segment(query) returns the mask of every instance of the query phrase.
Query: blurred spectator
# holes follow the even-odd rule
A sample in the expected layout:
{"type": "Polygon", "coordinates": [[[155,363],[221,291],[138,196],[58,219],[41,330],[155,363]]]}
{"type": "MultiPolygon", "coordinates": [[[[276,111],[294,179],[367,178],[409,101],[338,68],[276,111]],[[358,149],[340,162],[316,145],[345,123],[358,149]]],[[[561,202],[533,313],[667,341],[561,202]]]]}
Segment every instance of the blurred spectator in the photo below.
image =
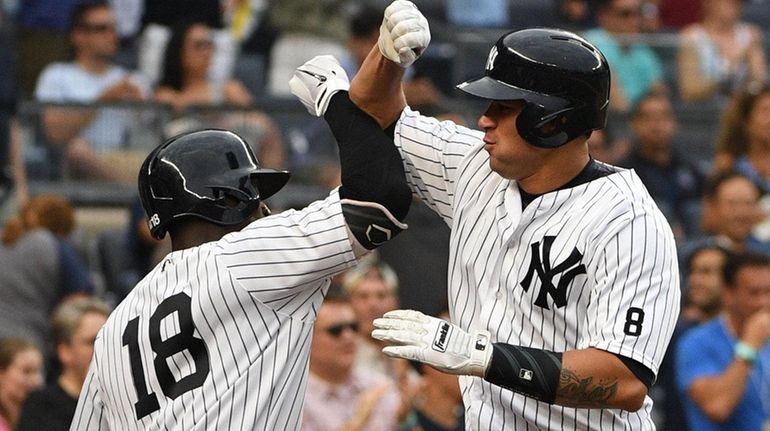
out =
{"type": "Polygon", "coordinates": [[[45,430],[49,431],[68,430],[74,414],[80,392],[86,377],[93,353],[93,346],[98,332],[106,321],[110,311],[106,304],[92,296],[74,299],[61,304],[54,313],[52,323],[55,342],[56,355],[62,367],[62,372],[56,381],[41,390],[29,394],[23,406],[17,426],[17,431],[32,431],[45,430]]]}
{"type": "Polygon", "coordinates": [[[657,2],[660,0],[643,0],[641,9],[642,19],[641,28],[643,32],[650,33],[654,33],[661,30],[662,25],[659,8],[657,2]]]}
{"type": "Polygon", "coordinates": [[[765,194],[770,193],[770,85],[752,86],[736,94],[733,101],[728,107],[723,116],[714,159],[714,172],[720,172],[735,169],[746,175],[759,184],[765,194]]]}
{"type": "Polygon", "coordinates": [[[29,393],[39,388],[43,383],[43,377],[42,373],[43,359],[39,349],[34,343],[22,338],[0,339],[0,431],[10,431],[15,430],[22,407],[29,393]]]}
{"type": "Polygon", "coordinates": [[[48,64],[66,60],[68,53],[67,34],[73,10],[85,0],[19,0],[19,7],[16,17],[18,48],[19,57],[18,80],[25,97],[31,96],[40,73],[48,64]]]}
{"type": "Polygon", "coordinates": [[[139,70],[148,79],[150,86],[155,86],[158,82],[162,73],[162,63],[167,44],[170,39],[173,27],[180,23],[191,22],[202,22],[212,29],[213,52],[214,58],[208,71],[211,79],[217,82],[223,82],[231,77],[238,52],[237,44],[228,30],[223,28],[223,3],[219,0],[144,0],[144,12],[142,18],[142,31],[139,38],[138,49],[138,60],[139,70]]]}
{"type": "Polygon", "coordinates": [[[596,45],[608,60],[612,73],[612,88],[610,94],[610,109],[625,113],[649,92],[663,90],[663,70],[659,59],[653,50],[637,41],[641,30],[642,20],[642,0],[600,0],[597,11],[597,21],[600,27],[586,31],[584,36],[596,45]]]}
{"type": "MultiPolygon", "coordinates": [[[[140,82],[126,70],[112,63],[118,44],[114,17],[109,6],[101,1],[78,6],[73,13],[69,35],[74,54],[74,61],[67,63],[55,63],[46,67],[39,79],[35,93],[39,101],[57,103],[107,103],[141,101],[144,97],[140,82]]],[[[117,151],[124,145],[134,118],[126,111],[113,108],[47,108],[43,114],[44,131],[51,144],[64,148],[65,166],[72,177],[108,180],[129,179],[135,182],[135,166],[112,165],[103,158],[106,153],[117,151]]]]}
{"type": "Polygon", "coordinates": [[[208,74],[208,69],[211,63],[214,46],[210,28],[204,22],[187,22],[175,26],[165,51],[161,77],[159,85],[155,91],[156,100],[170,104],[178,111],[182,111],[189,106],[221,104],[246,107],[252,103],[252,99],[246,88],[239,81],[230,79],[223,82],[210,81],[208,74]]]}
{"type": "Polygon", "coordinates": [[[11,19],[0,10],[0,220],[2,220],[2,209],[5,199],[10,195],[13,184],[13,175],[11,171],[11,122],[15,112],[18,93],[16,75],[15,46],[15,40],[11,26],[11,19]]]}
{"type": "Polygon", "coordinates": [[[766,84],[762,86],[752,86],[744,91],[737,93],[723,116],[714,161],[714,170],[718,172],[733,169],[747,176],[760,186],[763,196],[760,202],[760,206],[765,213],[765,220],[756,227],[754,232],[757,237],[764,241],[770,241],[770,85],[766,84]]]}
{"type": "Polygon", "coordinates": [[[702,19],[702,4],[703,0],[659,0],[658,8],[662,26],[666,29],[672,29],[677,30],[694,23],[702,19]]]}
{"type": "Polygon", "coordinates": [[[573,31],[583,31],[596,26],[595,17],[593,8],[594,4],[588,0],[559,0],[556,5],[557,9],[557,20],[558,27],[573,31]]]}
{"type": "Polygon", "coordinates": [[[23,336],[42,346],[49,346],[49,315],[61,299],[72,294],[92,293],[93,289],[86,267],[66,240],[74,226],[74,214],[68,202],[59,196],[41,195],[33,198],[20,210],[19,216],[8,220],[3,230],[3,242],[0,246],[0,329],[0,337],[23,336]]]}
{"type": "Polygon", "coordinates": [[[770,254],[770,244],[762,241],[752,235],[752,229],[761,221],[763,216],[759,205],[760,189],[749,177],[737,172],[725,172],[707,180],[704,186],[704,195],[702,215],[702,224],[705,231],[711,234],[720,245],[731,251],[752,251],[770,254]]]}
{"type": "Polygon", "coordinates": [[[770,286],[770,257],[765,255],[739,254],[729,258],[724,269],[725,288],[723,292],[724,314],[686,333],[677,347],[677,380],[684,402],[687,419],[691,430],[755,431],[765,429],[770,419],[769,393],[770,389],[770,286]]]}
{"type": "Polygon", "coordinates": [[[295,69],[314,56],[328,53],[341,60],[346,54],[345,43],[349,34],[349,6],[354,3],[350,0],[269,0],[269,12],[271,26],[276,29],[278,35],[272,49],[268,70],[267,91],[269,95],[280,97],[288,97],[290,93],[288,81],[295,69]]]}
{"type": "Polygon", "coordinates": [[[681,45],[678,62],[679,74],[678,81],[682,99],[691,102],[713,101],[721,104],[733,93],[746,86],[755,83],[764,83],[767,79],[767,68],[763,43],[763,35],[760,29],[753,25],[740,21],[743,0],[703,0],[703,19],[684,28],[680,34],[681,45]]]}
{"type": "Polygon", "coordinates": [[[506,27],[509,22],[509,1],[505,0],[446,0],[446,11],[448,22],[453,25],[464,27],[506,27]]]}
{"type": "Polygon", "coordinates": [[[398,286],[405,286],[398,291],[399,307],[420,310],[432,315],[438,314],[447,302],[447,281],[449,258],[449,245],[450,229],[443,219],[424,202],[417,198],[414,198],[405,222],[411,227],[390,243],[378,249],[381,260],[389,265],[398,274],[398,286]]]}
{"type": "Polygon", "coordinates": [[[632,151],[626,158],[618,163],[621,166],[634,169],[657,204],[670,223],[676,238],[680,240],[697,232],[697,224],[699,217],[703,178],[700,172],[679,154],[675,150],[673,139],[677,124],[676,116],[670,99],[666,93],[655,92],[644,95],[633,108],[630,117],[631,141],[632,151]]]}
{"type": "Polygon", "coordinates": [[[631,145],[627,139],[614,139],[612,126],[609,124],[603,129],[593,130],[587,141],[589,146],[589,152],[594,159],[614,165],[626,158],[631,150],[631,145]]]}
{"type": "Polygon", "coordinates": [[[721,298],[724,285],[723,268],[727,259],[728,253],[725,249],[715,244],[700,246],[691,253],[686,263],[686,287],[684,303],[678,324],[682,332],[698,324],[703,323],[717,316],[721,310],[721,298]]]}
{"type": "Polygon", "coordinates": [[[191,22],[178,25],[174,29],[165,51],[163,72],[159,86],[155,89],[155,100],[172,106],[178,114],[186,114],[182,120],[171,124],[165,135],[170,136],[206,127],[216,127],[235,131],[245,137],[257,147],[253,149],[262,164],[277,168],[286,165],[280,132],[271,120],[264,114],[254,110],[234,113],[219,112],[203,109],[198,117],[184,110],[191,108],[224,107],[250,108],[253,104],[252,96],[241,82],[231,79],[221,82],[211,80],[207,72],[212,61],[213,45],[210,28],[202,22],[191,22]]]}
{"type": "Polygon", "coordinates": [[[698,247],[688,257],[686,263],[686,286],[684,290],[684,304],[668,349],[661,364],[655,385],[651,390],[651,396],[654,401],[654,409],[658,411],[656,423],[659,429],[665,430],[688,431],[687,422],[683,413],[684,409],[676,384],[676,348],[682,335],[692,328],[717,316],[721,310],[721,299],[724,286],[723,270],[728,254],[725,249],[715,244],[707,244],[698,247]]]}
{"type": "Polygon", "coordinates": [[[313,337],[310,355],[309,375],[301,428],[307,431],[315,430],[322,431],[352,430],[390,431],[396,429],[396,413],[399,403],[399,396],[396,387],[383,375],[369,370],[365,371],[354,367],[357,346],[361,344],[357,333],[360,328],[352,308],[343,295],[332,288],[319,308],[313,331],[313,337]]]}
{"type": "MultiPolygon", "coordinates": [[[[407,363],[412,366],[420,376],[418,381],[414,386],[414,392],[411,396],[410,410],[407,417],[406,426],[402,427],[402,431],[460,431],[465,429],[464,418],[464,411],[458,376],[441,372],[420,362],[411,361],[407,363]]],[[[448,311],[444,310],[438,317],[449,321],[448,311]]]]}
{"type": "Polygon", "coordinates": [[[342,287],[349,296],[351,305],[355,313],[355,317],[360,328],[360,333],[362,341],[358,347],[355,364],[357,368],[380,373],[390,376],[393,380],[397,380],[396,365],[397,361],[384,355],[380,350],[386,345],[370,336],[373,329],[373,320],[380,317],[387,312],[398,308],[398,279],[394,271],[375,254],[370,254],[355,267],[346,272],[342,282],[342,287]]]}

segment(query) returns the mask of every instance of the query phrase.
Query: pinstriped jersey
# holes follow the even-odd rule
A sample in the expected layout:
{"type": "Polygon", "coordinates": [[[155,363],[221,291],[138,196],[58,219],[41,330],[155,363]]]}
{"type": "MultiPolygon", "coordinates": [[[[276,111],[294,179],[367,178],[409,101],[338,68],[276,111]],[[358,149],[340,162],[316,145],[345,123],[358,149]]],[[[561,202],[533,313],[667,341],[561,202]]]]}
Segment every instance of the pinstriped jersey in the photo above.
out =
{"type": "MultiPolygon", "coordinates": [[[[505,179],[490,169],[488,153],[483,149],[483,133],[427,117],[406,108],[396,126],[394,139],[401,152],[410,186],[451,228],[448,279],[448,299],[452,321],[468,331],[482,329],[490,330],[493,341],[560,352],[593,347],[631,358],[657,373],[678,316],[679,285],[675,243],[670,227],[633,170],[623,170],[585,183],[541,195],[523,209],[517,182],[505,179]]],[[[632,413],[616,409],[574,409],[543,403],[470,376],[460,376],[466,412],[466,428],[477,430],[560,429],[655,429],[650,416],[652,400],[647,397],[641,410],[632,413]]]]}
{"type": "Polygon", "coordinates": [[[325,200],[317,201],[301,211],[291,210],[255,221],[241,231],[228,234],[218,241],[171,253],[141,281],[111,315],[96,340],[94,358],[70,429],[166,430],[290,430],[299,428],[306,383],[310,341],[316,312],[330,283],[329,277],[352,266],[356,262],[336,189],[325,200]]]}

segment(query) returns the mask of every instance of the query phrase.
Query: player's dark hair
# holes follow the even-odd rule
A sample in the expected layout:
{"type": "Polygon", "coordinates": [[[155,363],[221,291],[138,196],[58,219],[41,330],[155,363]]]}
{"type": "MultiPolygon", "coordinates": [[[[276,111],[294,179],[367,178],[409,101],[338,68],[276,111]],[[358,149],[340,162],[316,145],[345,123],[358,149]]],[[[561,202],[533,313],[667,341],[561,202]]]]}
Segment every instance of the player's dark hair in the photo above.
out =
{"type": "Polygon", "coordinates": [[[739,271],[747,267],[770,267],[770,256],[762,253],[752,252],[743,252],[739,253],[729,253],[728,258],[723,269],[723,275],[727,289],[734,289],[737,275],[739,271]]]}
{"type": "Polygon", "coordinates": [[[85,19],[86,15],[91,11],[95,9],[106,8],[110,8],[109,4],[105,1],[101,0],[94,0],[92,1],[88,1],[78,4],[72,11],[68,25],[68,33],[70,33],[76,29],[81,28],[86,24],[85,19]]]}

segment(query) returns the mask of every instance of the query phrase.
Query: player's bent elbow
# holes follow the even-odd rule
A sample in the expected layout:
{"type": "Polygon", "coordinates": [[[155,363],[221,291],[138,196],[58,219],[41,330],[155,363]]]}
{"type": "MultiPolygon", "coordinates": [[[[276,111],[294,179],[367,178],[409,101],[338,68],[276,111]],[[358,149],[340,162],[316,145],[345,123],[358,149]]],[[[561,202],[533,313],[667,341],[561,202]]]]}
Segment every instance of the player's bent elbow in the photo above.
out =
{"type": "Polygon", "coordinates": [[[643,383],[637,379],[625,383],[621,386],[622,390],[618,392],[615,403],[618,408],[631,412],[635,412],[642,408],[643,405],[648,392],[648,388],[643,383]]]}

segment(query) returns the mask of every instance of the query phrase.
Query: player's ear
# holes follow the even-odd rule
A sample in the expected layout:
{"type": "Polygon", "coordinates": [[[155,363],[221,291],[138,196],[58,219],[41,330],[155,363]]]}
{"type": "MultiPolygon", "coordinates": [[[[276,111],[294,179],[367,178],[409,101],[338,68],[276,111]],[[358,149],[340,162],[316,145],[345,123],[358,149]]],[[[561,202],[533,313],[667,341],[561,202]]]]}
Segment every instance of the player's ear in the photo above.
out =
{"type": "Polygon", "coordinates": [[[272,214],[272,212],[268,206],[263,202],[260,204],[261,217],[266,217],[272,214]]]}

